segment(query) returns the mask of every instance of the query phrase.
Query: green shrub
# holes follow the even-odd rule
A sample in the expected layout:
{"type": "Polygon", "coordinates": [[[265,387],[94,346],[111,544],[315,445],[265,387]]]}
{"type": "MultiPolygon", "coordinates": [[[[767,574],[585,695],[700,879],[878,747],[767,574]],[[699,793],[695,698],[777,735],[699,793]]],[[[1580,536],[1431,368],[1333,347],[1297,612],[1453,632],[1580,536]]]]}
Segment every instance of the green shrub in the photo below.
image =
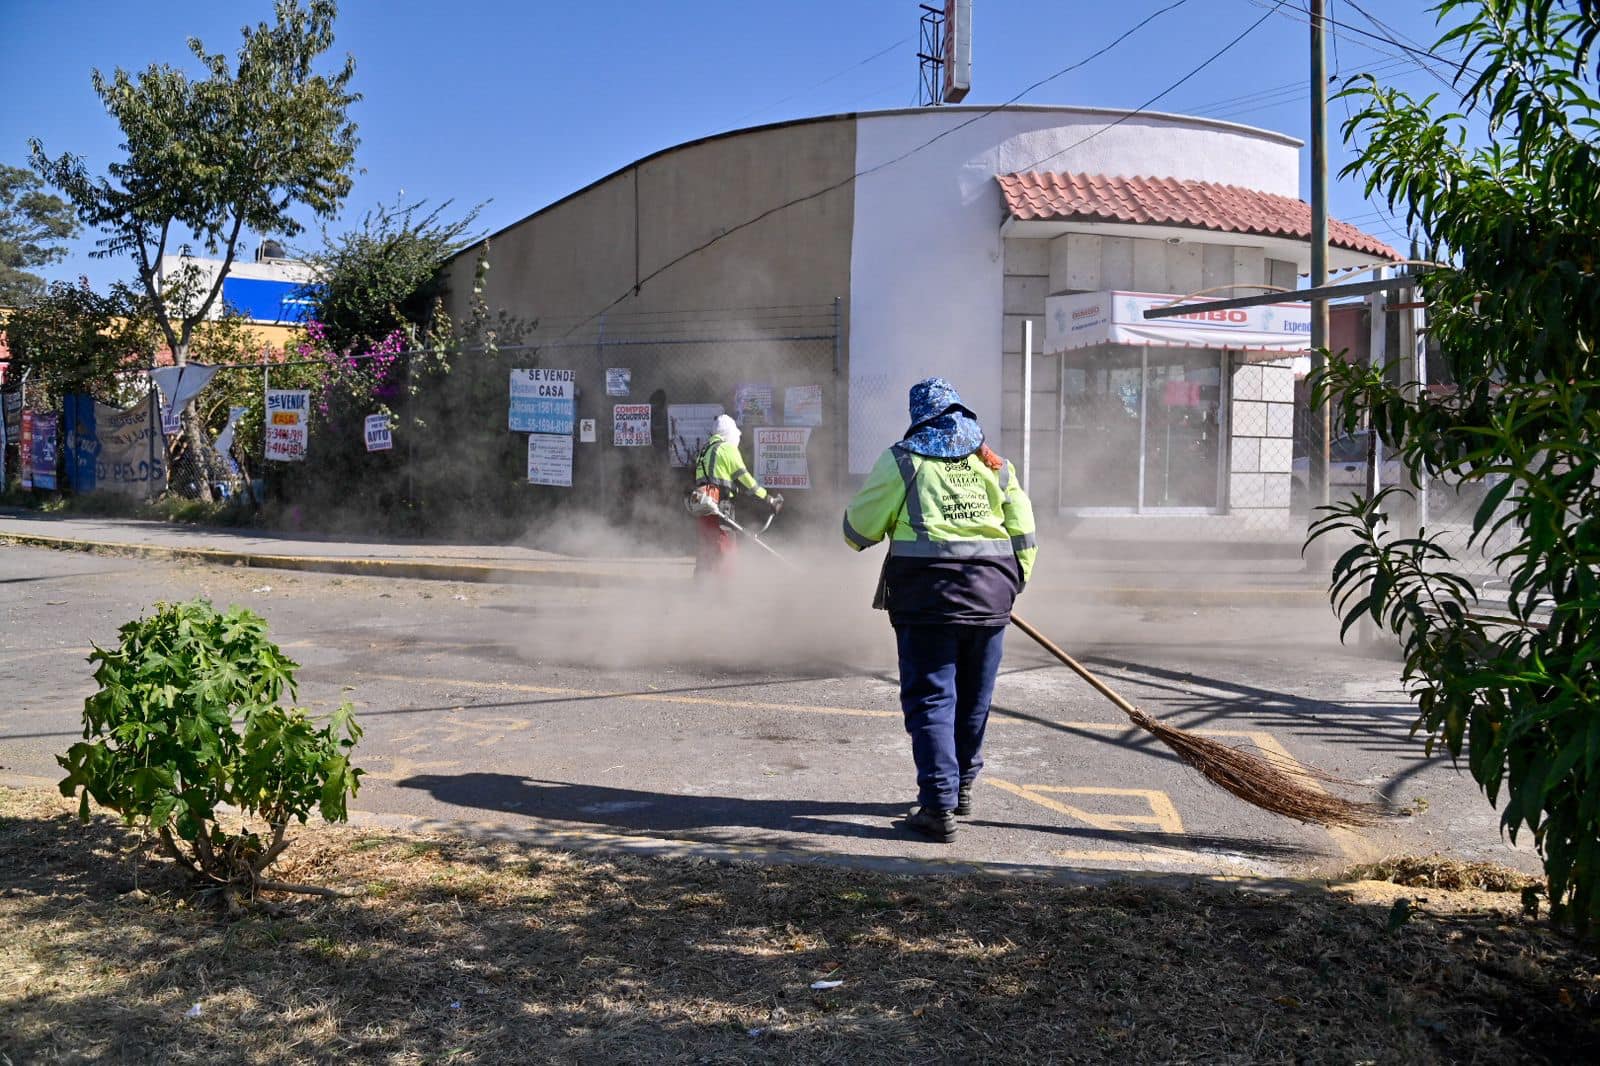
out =
{"type": "Polygon", "coordinates": [[[123,625],[118,647],[91,653],[99,690],[84,702],[84,739],[57,760],[69,774],[59,785],[64,796],[81,794],[80,814],[87,819],[90,799],[155,834],[164,852],[231,901],[252,896],[261,888],[319,891],[264,880],[262,874],[287,848],[286,831],[290,821],[304,822],[314,809],[327,821],[343,821],[363,771],[350,766],[350,752],[361,734],[346,703],[320,729],[301,708],[278,706],[282,695],[295,696],[294,664],[268,639],[265,619],[237,605],[220,614],[207,600],[179,604],[157,604],[154,614],[123,625]],[[242,825],[237,831],[223,826],[223,806],[234,808],[226,820],[242,825]]]}

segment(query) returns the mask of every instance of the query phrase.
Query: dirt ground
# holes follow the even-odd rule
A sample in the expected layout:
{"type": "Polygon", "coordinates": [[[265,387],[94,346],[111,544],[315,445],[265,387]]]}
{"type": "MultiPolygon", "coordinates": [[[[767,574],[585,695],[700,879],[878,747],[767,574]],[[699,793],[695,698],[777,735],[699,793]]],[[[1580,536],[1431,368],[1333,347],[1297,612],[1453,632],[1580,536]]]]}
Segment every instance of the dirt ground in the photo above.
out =
{"type": "MultiPolygon", "coordinates": [[[[1598,1061],[1600,1052],[1600,968],[1593,954],[1520,912],[1520,892],[1449,891],[1368,881],[1255,887],[1133,879],[1092,888],[1017,880],[890,876],[818,867],[582,856],[549,849],[348,828],[304,830],[281,876],[351,890],[349,899],[278,898],[230,919],[158,862],[138,856],[136,836],[107,818],[80,825],[70,802],[46,793],[0,790],[0,1062],[290,1062],[333,1059],[393,1062],[908,1062],[947,1061],[1325,1062],[1598,1061]]],[[[1439,879],[1440,871],[1419,863],[1389,868],[1410,879],[1439,879]]]]}

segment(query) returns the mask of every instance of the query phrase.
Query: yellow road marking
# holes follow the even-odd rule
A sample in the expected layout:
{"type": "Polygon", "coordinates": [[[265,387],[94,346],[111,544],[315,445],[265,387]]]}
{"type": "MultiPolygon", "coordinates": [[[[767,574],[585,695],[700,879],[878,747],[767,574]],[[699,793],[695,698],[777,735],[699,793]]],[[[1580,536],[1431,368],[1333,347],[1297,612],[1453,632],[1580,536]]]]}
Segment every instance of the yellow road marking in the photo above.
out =
{"type": "MultiPolygon", "coordinates": [[[[616,691],[594,690],[515,683],[384,674],[365,674],[369,679],[410,684],[426,683],[444,687],[456,687],[489,691],[505,691],[581,699],[612,699],[664,704],[717,707],[738,710],[774,711],[871,718],[900,718],[902,712],[851,707],[741,700],[695,695],[675,695],[622,690],[616,691]]],[[[1189,732],[1214,737],[1232,737],[1247,740],[1281,761],[1288,770],[1304,772],[1304,768],[1272,734],[1263,731],[1198,728],[1189,732]]],[[[1347,829],[1329,828],[1327,832],[1337,847],[1348,859],[1359,859],[1368,850],[1359,834],[1347,829]]],[[[1136,728],[1129,723],[1052,720],[1051,724],[1069,729],[1106,733],[1124,732],[1136,728]]],[[[1320,787],[1307,776],[1306,783],[1312,787],[1320,787]]],[[[1174,809],[1171,817],[1178,818],[1174,809]]]]}
{"type": "Polygon", "coordinates": [[[1019,784],[985,774],[980,780],[996,786],[1051,810],[1105,831],[1115,831],[1134,825],[1154,825],[1159,833],[1183,834],[1183,825],[1168,795],[1158,790],[1130,789],[1089,786],[1054,786],[1034,784],[1019,784]],[[1144,800],[1149,806],[1150,814],[1112,814],[1088,811],[1051,798],[1047,793],[1062,795],[1103,795],[1133,797],[1144,800]]]}

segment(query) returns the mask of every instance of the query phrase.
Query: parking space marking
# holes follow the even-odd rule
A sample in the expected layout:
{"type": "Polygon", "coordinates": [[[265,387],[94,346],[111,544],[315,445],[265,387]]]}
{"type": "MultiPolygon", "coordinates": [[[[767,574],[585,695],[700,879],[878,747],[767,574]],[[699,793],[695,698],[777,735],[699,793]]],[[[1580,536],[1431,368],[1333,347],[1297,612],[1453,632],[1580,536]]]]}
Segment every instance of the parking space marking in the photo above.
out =
{"type": "MultiPolygon", "coordinates": [[[[501,681],[488,681],[391,674],[360,674],[368,679],[409,684],[432,684],[442,687],[525,693],[577,700],[611,699],[672,705],[703,706],[746,711],[770,711],[870,718],[901,718],[901,711],[779,702],[738,700],[718,697],[631,691],[605,691],[501,681]]],[[[1247,740],[1281,762],[1288,771],[1304,774],[1304,767],[1272,734],[1258,730],[1213,729],[1201,727],[1189,731],[1200,735],[1247,740]]],[[[1346,858],[1359,859],[1369,851],[1359,833],[1343,828],[1327,828],[1327,833],[1346,858]]],[[[1102,733],[1138,732],[1130,723],[1078,721],[1048,719],[1051,724],[1065,729],[1102,733]]],[[[1303,781],[1310,787],[1321,787],[1307,774],[1303,781]]],[[[1016,722],[1002,714],[997,716],[1001,721],[1016,722]]]]}

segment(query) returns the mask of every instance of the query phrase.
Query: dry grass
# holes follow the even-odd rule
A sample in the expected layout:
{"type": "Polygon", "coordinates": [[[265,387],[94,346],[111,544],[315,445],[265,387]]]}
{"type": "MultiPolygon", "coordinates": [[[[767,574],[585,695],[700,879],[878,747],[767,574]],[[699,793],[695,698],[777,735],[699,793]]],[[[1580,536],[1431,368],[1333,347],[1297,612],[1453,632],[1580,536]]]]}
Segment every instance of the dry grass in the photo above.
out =
{"type": "Polygon", "coordinates": [[[103,819],[81,827],[56,797],[0,791],[0,1062],[285,1062],[342,1059],[390,1062],[917,1062],[940,1061],[1296,1062],[1595,1061],[1600,1058],[1600,984],[1594,956],[1516,913],[1516,899],[1373,884],[1270,894],[1205,885],[1179,890],[1135,883],[1077,889],[1013,881],[888,877],[833,869],[631,859],[599,860],[543,849],[342,829],[305,832],[283,875],[364,890],[353,900],[291,900],[236,921],[193,903],[170,870],[127,859],[128,833],[103,819]],[[1396,897],[1410,898],[1410,921],[1390,922],[1396,897]],[[810,983],[826,976],[845,982],[835,991],[811,991],[810,983]]]}
{"type": "Polygon", "coordinates": [[[1424,856],[1396,856],[1356,867],[1346,875],[1354,879],[1382,881],[1410,887],[1435,888],[1455,891],[1474,890],[1496,893],[1518,893],[1530,889],[1538,889],[1543,885],[1540,880],[1518,870],[1494,863],[1459,861],[1440,854],[1424,856]]]}

